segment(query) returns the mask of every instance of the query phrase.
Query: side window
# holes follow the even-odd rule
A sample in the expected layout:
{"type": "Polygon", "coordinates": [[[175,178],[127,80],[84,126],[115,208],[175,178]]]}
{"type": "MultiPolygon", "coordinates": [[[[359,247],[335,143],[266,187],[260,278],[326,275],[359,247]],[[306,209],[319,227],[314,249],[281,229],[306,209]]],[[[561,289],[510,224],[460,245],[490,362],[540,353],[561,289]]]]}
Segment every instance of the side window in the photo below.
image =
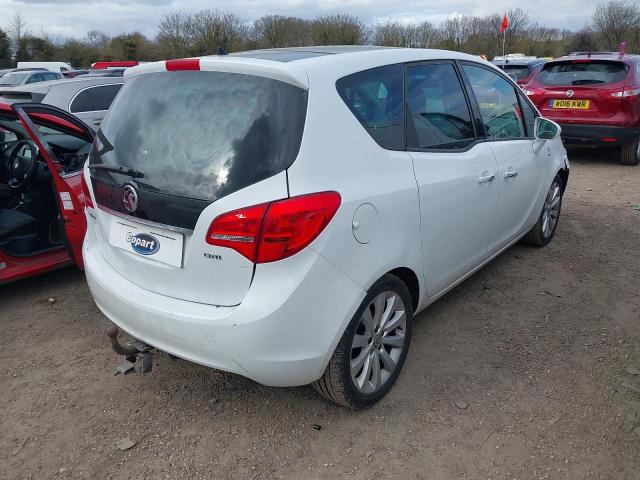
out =
{"type": "Polygon", "coordinates": [[[108,110],[115,97],[119,91],[123,84],[114,84],[112,85],[106,85],[89,89],[92,93],[93,99],[94,110],[98,111],[103,110],[108,110]]]}
{"type": "Polygon", "coordinates": [[[514,86],[499,75],[484,68],[465,64],[463,69],[468,78],[477,102],[488,137],[496,139],[524,138],[525,134],[522,121],[522,114],[514,86]]]}
{"type": "Polygon", "coordinates": [[[53,80],[57,80],[60,78],[59,74],[58,74],[51,72],[47,72],[49,73],[44,73],[42,74],[44,78],[45,81],[53,80]]]}
{"type": "Polygon", "coordinates": [[[451,63],[443,64],[428,64],[412,66],[407,68],[407,105],[409,118],[407,124],[407,146],[411,148],[463,148],[475,139],[472,120],[462,87],[451,63]]]}
{"type": "Polygon", "coordinates": [[[339,79],[336,83],[336,87],[340,96],[354,115],[372,137],[381,147],[391,150],[404,150],[404,123],[403,90],[403,65],[390,65],[364,71],[339,79]]]}
{"type": "Polygon", "coordinates": [[[25,83],[28,84],[35,83],[43,81],[43,77],[42,74],[32,74],[25,83]]]}
{"type": "Polygon", "coordinates": [[[105,85],[97,87],[92,87],[78,93],[71,103],[69,112],[74,113],[108,110],[109,107],[122,85],[120,84],[114,84],[112,85],[105,85]]]}
{"type": "Polygon", "coordinates": [[[522,116],[524,121],[526,132],[527,137],[534,138],[535,119],[537,115],[535,111],[527,101],[520,95],[520,104],[522,111],[522,116]]]}

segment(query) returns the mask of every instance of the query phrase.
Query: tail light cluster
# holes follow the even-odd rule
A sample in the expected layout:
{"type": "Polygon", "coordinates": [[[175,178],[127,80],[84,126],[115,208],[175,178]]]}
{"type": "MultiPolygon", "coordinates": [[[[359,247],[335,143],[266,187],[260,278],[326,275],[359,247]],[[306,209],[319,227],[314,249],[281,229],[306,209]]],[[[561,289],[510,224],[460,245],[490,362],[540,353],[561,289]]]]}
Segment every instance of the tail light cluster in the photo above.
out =
{"type": "Polygon", "coordinates": [[[254,263],[264,263],[276,261],[292,256],[310,244],[327,226],[340,206],[341,198],[337,192],[320,192],[252,206],[222,214],[215,218],[209,228],[206,239],[208,244],[234,249],[254,263]]]}
{"type": "Polygon", "coordinates": [[[94,205],[91,196],[90,190],[86,180],[85,177],[84,173],[81,174],[81,179],[82,191],[84,195],[84,199],[85,207],[92,208],[94,208],[94,205]]]}
{"type": "Polygon", "coordinates": [[[626,87],[620,91],[611,92],[611,96],[617,98],[623,98],[629,100],[633,100],[637,98],[640,94],[640,87],[626,87]]]}

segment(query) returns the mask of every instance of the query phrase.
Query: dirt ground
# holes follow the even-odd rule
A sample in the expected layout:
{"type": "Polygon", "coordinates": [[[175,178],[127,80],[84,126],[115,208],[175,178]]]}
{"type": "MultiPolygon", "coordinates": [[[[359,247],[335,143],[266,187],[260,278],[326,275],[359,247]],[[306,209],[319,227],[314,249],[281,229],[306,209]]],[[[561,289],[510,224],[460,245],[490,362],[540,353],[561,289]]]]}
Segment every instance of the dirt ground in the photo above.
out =
{"type": "Polygon", "coordinates": [[[0,479],[82,478],[93,479],[154,478],[262,479],[267,478],[308,479],[639,479],[640,473],[640,257],[639,253],[640,205],[640,167],[624,167],[605,156],[577,152],[571,155],[572,172],[556,237],[546,249],[516,246],[418,316],[411,349],[398,383],[384,400],[367,411],[353,412],[323,402],[310,387],[282,389],[264,387],[242,378],[157,354],[153,373],[146,376],[113,376],[113,368],[120,359],[110,350],[103,333],[108,322],[93,304],[82,273],[73,268],[0,288],[0,479]],[[122,452],[116,443],[129,437],[136,445],[122,452]]]}

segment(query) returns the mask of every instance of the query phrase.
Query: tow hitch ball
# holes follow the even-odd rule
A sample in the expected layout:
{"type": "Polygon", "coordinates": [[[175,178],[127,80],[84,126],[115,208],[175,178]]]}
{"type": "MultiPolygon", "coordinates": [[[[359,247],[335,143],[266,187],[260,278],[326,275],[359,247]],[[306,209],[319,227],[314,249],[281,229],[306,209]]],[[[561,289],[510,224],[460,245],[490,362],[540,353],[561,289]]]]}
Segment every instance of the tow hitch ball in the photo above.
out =
{"type": "Polygon", "coordinates": [[[125,359],[121,364],[116,367],[116,375],[119,373],[125,375],[134,371],[142,374],[151,372],[153,363],[153,354],[152,347],[140,341],[136,341],[123,345],[119,341],[118,337],[119,329],[114,324],[106,329],[106,334],[109,338],[113,349],[117,354],[124,355],[125,359]]]}

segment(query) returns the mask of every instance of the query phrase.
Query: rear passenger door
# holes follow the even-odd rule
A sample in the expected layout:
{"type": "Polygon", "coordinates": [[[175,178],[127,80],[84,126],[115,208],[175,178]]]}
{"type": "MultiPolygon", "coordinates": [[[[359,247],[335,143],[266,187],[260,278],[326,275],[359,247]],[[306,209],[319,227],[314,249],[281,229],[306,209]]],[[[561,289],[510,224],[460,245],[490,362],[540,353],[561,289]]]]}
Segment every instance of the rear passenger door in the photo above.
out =
{"type": "Polygon", "coordinates": [[[95,130],[97,130],[101,124],[108,109],[122,86],[122,83],[114,83],[116,84],[99,85],[86,88],[78,92],[72,99],[69,105],[69,112],[76,116],[85,123],[95,130]]]}
{"type": "Polygon", "coordinates": [[[419,191],[421,223],[421,237],[425,279],[429,296],[436,295],[466,275],[488,258],[487,249],[495,219],[499,190],[498,167],[490,146],[479,138],[470,102],[454,62],[439,61],[410,64],[406,66],[407,149],[412,157],[419,191]]]}
{"type": "Polygon", "coordinates": [[[543,187],[545,173],[549,170],[546,152],[541,152],[542,144],[534,139],[533,125],[536,113],[520,93],[520,89],[492,69],[475,63],[462,63],[462,69],[467,78],[478,106],[488,143],[498,163],[499,174],[496,182],[500,189],[500,197],[493,235],[489,248],[490,252],[497,251],[515,240],[530,228],[539,214],[538,200],[543,187]]]}

